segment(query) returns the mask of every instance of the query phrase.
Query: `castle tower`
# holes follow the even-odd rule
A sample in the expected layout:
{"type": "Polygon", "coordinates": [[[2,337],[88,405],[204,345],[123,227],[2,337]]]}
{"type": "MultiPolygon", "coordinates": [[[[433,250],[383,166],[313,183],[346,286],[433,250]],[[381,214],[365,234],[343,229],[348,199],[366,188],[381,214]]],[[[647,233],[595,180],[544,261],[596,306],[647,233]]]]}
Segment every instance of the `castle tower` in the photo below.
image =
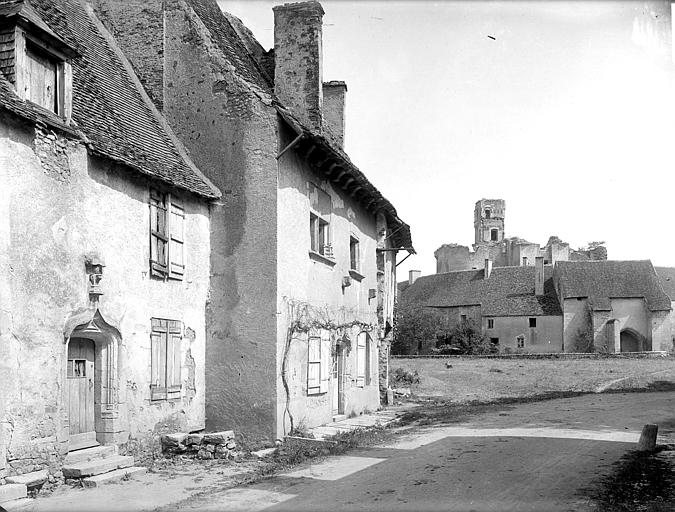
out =
{"type": "Polygon", "coordinates": [[[476,202],[474,212],[475,246],[487,245],[502,242],[504,238],[505,201],[501,199],[482,199],[476,202]]]}

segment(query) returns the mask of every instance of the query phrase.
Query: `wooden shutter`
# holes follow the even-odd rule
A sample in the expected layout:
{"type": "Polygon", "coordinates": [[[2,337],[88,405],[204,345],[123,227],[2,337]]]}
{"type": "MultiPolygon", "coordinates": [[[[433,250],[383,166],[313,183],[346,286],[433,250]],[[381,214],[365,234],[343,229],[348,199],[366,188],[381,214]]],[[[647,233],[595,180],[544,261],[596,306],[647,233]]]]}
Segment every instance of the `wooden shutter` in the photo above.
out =
{"type": "Polygon", "coordinates": [[[357,361],[357,376],[356,385],[359,387],[363,387],[365,382],[366,362],[366,339],[367,333],[361,332],[357,338],[357,349],[356,353],[357,361]]]}
{"type": "Polygon", "coordinates": [[[168,271],[168,261],[167,256],[169,240],[167,234],[167,210],[163,195],[154,190],[150,190],[150,257],[151,273],[154,275],[164,276],[168,271]]]}
{"type": "Polygon", "coordinates": [[[167,396],[166,371],[166,362],[168,326],[166,320],[152,318],[151,321],[152,325],[151,338],[151,381],[150,385],[151,391],[151,400],[165,400],[167,396]]]}
{"type": "Polygon", "coordinates": [[[181,351],[182,333],[181,322],[177,321],[169,321],[169,330],[167,338],[166,364],[167,370],[166,374],[167,398],[172,399],[180,398],[181,384],[181,351]]]}
{"type": "Polygon", "coordinates": [[[171,210],[169,230],[170,234],[169,238],[170,242],[169,252],[170,262],[170,270],[169,277],[177,279],[182,279],[184,274],[185,265],[184,244],[184,230],[185,212],[181,203],[174,197],[172,197],[170,206],[171,210]]]}
{"type": "Polygon", "coordinates": [[[365,385],[370,385],[372,378],[372,357],[373,343],[370,334],[366,334],[365,359],[365,385]]]}
{"type": "Polygon", "coordinates": [[[330,332],[326,330],[322,330],[321,335],[320,370],[320,393],[324,393],[328,392],[331,375],[331,347],[330,332]]]}
{"type": "Polygon", "coordinates": [[[321,337],[310,337],[308,340],[308,360],[307,383],[307,394],[317,394],[321,392],[321,337]]]}

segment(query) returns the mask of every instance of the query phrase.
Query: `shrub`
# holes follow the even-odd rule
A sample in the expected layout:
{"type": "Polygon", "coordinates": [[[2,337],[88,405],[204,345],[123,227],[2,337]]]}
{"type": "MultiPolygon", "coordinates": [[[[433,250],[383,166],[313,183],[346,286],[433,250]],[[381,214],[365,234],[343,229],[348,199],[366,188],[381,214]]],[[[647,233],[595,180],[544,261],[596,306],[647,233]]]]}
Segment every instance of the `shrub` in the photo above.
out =
{"type": "Polygon", "coordinates": [[[392,372],[390,377],[392,384],[399,386],[409,386],[413,384],[420,384],[420,378],[417,370],[410,372],[404,369],[399,367],[392,372]]]}

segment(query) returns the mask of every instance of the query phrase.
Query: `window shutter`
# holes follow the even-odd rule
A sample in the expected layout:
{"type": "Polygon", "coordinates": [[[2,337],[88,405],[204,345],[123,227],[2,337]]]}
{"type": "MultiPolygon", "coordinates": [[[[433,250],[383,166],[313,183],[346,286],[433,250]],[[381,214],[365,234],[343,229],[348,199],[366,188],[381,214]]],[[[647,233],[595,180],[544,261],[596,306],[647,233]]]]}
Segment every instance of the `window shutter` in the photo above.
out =
{"type": "Polygon", "coordinates": [[[365,385],[371,385],[373,371],[372,370],[372,355],[373,345],[371,336],[368,334],[366,334],[365,359],[365,385]]]}
{"type": "Polygon", "coordinates": [[[363,332],[358,335],[357,340],[357,378],[356,385],[359,387],[363,387],[365,382],[366,360],[366,339],[367,333],[363,332]]]}
{"type": "Polygon", "coordinates": [[[323,330],[321,334],[320,369],[320,392],[324,393],[328,392],[331,374],[331,343],[329,331],[323,330]]]}
{"type": "Polygon", "coordinates": [[[181,384],[181,350],[182,334],[181,323],[178,321],[169,321],[169,331],[167,339],[167,399],[173,399],[180,398],[181,384]]]}
{"type": "Polygon", "coordinates": [[[151,381],[150,385],[151,391],[151,400],[163,400],[167,398],[166,375],[167,322],[166,320],[152,319],[151,346],[151,381]]]}
{"type": "Polygon", "coordinates": [[[184,258],[184,230],[185,212],[181,203],[177,201],[175,197],[172,197],[171,206],[170,229],[170,246],[169,250],[170,260],[170,277],[177,279],[182,279],[184,274],[185,265],[184,258]]]}
{"type": "Polygon", "coordinates": [[[163,276],[167,272],[168,266],[167,254],[168,248],[167,225],[167,214],[165,202],[161,194],[154,190],[150,190],[150,252],[151,274],[163,276]]]}
{"type": "Polygon", "coordinates": [[[307,394],[317,394],[321,392],[321,337],[310,337],[308,341],[308,353],[307,394]]]}

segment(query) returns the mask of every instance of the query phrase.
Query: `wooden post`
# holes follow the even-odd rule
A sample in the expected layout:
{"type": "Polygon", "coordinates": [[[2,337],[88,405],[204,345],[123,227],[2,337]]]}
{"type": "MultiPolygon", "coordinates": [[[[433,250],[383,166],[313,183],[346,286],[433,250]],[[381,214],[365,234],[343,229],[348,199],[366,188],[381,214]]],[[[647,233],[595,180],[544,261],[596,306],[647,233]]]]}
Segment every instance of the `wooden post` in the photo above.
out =
{"type": "Polygon", "coordinates": [[[654,424],[646,424],[643,428],[637,447],[637,451],[654,451],[656,445],[656,441],[658,429],[658,425],[654,424]]]}

